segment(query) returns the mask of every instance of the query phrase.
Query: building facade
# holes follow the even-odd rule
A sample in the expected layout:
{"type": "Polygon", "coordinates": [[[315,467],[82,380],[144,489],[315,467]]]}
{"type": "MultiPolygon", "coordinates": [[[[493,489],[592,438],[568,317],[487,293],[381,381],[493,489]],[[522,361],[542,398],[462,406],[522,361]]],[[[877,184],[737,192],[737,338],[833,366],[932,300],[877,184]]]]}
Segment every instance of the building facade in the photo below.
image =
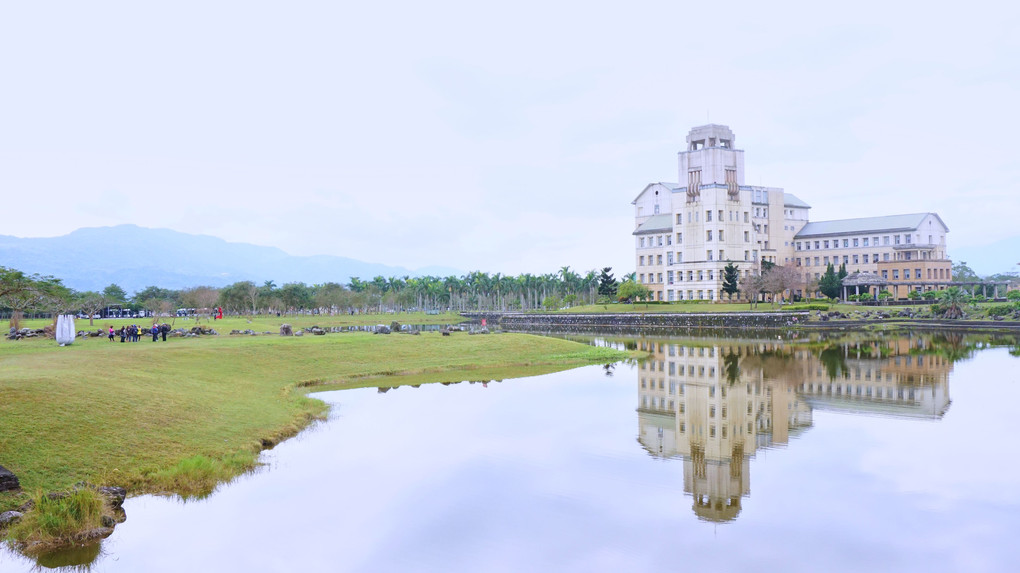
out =
{"type": "Polygon", "coordinates": [[[679,183],[658,182],[647,185],[635,200],[635,259],[637,280],[649,288],[655,301],[723,300],[723,269],[732,262],[742,278],[760,271],[762,261],[797,268],[804,280],[795,294],[811,294],[828,264],[846,264],[848,273],[873,273],[898,298],[905,298],[910,290],[931,290],[945,287],[951,277],[951,263],[946,254],[947,227],[935,212],[819,222],[809,222],[810,205],[781,188],[745,185],[744,152],[736,148],[734,134],[727,126],[712,124],[693,128],[687,136],[687,149],[678,153],[679,183]]]}

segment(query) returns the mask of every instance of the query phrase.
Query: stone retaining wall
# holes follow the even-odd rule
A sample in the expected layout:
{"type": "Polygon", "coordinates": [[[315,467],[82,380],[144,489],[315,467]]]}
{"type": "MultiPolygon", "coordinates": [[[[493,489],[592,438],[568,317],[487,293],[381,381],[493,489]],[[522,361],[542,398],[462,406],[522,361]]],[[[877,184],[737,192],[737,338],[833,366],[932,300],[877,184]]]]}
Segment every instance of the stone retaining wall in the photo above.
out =
{"type": "Polygon", "coordinates": [[[651,313],[583,314],[496,313],[466,312],[461,315],[476,320],[486,319],[487,323],[498,324],[501,328],[511,330],[533,330],[566,329],[570,330],[639,328],[644,329],[737,329],[786,328],[802,324],[808,317],[808,311],[796,312],[714,313],[651,313]]]}

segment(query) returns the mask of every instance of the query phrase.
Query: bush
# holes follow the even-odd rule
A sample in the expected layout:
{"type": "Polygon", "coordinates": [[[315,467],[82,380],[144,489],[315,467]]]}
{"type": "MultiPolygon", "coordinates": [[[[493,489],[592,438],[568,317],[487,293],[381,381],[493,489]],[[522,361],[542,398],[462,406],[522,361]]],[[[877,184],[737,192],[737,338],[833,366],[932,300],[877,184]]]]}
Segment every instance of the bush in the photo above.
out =
{"type": "Polygon", "coordinates": [[[988,300],[985,296],[981,295],[971,296],[970,301],[972,303],[980,303],[985,302],[988,300]]]}
{"type": "Polygon", "coordinates": [[[927,291],[923,293],[922,297],[926,300],[933,300],[937,298],[938,296],[938,292],[936,291],[927,291]]]}
{"type": "Polygon", "coordinates": [[[1004,316],[1012,313],[1019,308],[1016,304],[1000,304],[989,307],[987,311],[988,316],[1004,316]]]}
{"type": "Polygon", "coordinates": [[[1020,290],[1010,290],[1006,295],[1007,300],[1014,301],[1020,301],[1020,290]]]}
{"type": "Polygon", "coordinates": [[[913,300],[918,300],[922,298],[922,294],[916,290],[911,290],[908,294],[908,299],[913,300]]]}
{"type": "Polygon", "coordinates": [[[887,290],[882,290],[878,295],[878,299],[881,300],[888,300],[892,298],[893,298],[893,296],[891,292],[887,290]]]}

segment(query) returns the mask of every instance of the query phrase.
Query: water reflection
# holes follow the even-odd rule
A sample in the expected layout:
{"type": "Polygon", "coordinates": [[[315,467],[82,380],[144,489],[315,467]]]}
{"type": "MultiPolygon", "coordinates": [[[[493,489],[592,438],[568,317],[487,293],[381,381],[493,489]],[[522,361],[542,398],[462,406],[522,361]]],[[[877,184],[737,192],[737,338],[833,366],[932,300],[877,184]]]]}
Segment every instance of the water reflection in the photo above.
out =
{"type": "Polygon", "coordinates": [[[638,440],[648,453],[657,457],[683,459],[684,492],[693,498],[693,510],[700,519],[716,522],[734,521],[740,513],[742,498],[750,493],[749,461],[760,449],[787,445],[789,440],[811,427],[813,410],[823,410],[922,419],[941,419],[951,405],[948,380],[954,361],[968,354],[959,350],[977,347],[959,338],[908,337],[904,338],[845,341],[808,340],[803,342],[740,340],[706,344],[706,339],[636,341],[636,347],[651,354],[637,366],[638,404],[638,440]]]}

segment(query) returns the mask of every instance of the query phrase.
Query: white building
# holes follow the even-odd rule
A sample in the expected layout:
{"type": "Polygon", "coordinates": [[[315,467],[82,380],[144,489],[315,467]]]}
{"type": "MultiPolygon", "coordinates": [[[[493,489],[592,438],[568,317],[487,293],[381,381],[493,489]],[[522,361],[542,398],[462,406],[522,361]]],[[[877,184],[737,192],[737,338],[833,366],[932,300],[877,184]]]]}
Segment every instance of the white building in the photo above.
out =
{"type": "Polygon", "coordinates": [[[726,126],[711,124],[693,128],[687,136],[687,150],[679,152],[679,183],[652,182],[635,198],[635,257],[637,280],[648,287],[656,300],[718,300],[723,297],[723,268],[732,261],[742,277],[759,271],[761,261],[800,268],[805,280],[800,291],[809,292],[828,264],[846,264],[848,272],[868,272],[883,276],[898,298],[905,297],[908,290],[942,288],[950,279],[951,262],[946,258],[946,235],[948,229],[936,213],[928,213],[809,223],[810,205],[780,188],[744,185],[744,151],[735,148],[735,134],[726,126]]]}

